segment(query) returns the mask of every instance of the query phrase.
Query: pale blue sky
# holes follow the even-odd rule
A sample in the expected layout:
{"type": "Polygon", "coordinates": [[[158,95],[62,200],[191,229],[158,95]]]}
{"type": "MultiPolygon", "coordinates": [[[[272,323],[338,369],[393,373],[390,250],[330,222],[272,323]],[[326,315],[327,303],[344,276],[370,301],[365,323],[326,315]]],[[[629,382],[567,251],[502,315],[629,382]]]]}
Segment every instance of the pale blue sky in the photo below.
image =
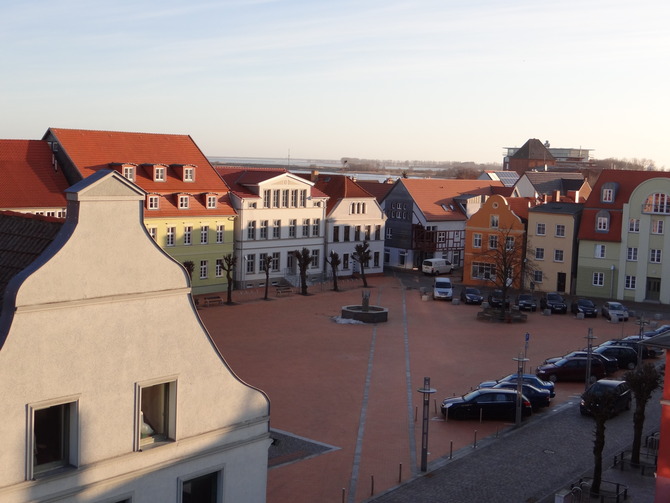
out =
{"type": "Polygon", "coordinates": [[[504,146],[521,146],[529,137],[551,142],[552,147],[591,148],[595,158],[646,158],[670,170],[670,96],[670,2],[663,0],[217,0],[116,0],[112,3],[87,0],[25,0],[3,4],[0,20],[0,63],[4,69],[0,83],[0,138],[40,138],[49,126],[56,127],[189,134],[208,156],[287,157],[333,159],[346,156],[381,159],[501,162],[504,146]]]}

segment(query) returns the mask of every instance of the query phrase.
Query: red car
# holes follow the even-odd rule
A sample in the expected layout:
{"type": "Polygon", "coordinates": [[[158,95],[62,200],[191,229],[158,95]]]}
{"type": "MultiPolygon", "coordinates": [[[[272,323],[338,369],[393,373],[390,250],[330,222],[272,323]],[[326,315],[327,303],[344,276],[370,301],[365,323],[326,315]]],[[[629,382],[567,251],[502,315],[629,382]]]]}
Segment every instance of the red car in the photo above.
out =
{"type": "MultiPolygon", "coordinates": [[[[570,357],[563,358],[553,363],[542,365],[536,369],[536,374],[540,379],[547,380],[554,382],[561,381],[583,381],[586,379],[587,365],[587,358],[583,357],[570,357]]],[[[606,373],[603,363],[598,359],[592,357],[591,364],[591,380],[596,380],[605,377],[606,373]]]]}

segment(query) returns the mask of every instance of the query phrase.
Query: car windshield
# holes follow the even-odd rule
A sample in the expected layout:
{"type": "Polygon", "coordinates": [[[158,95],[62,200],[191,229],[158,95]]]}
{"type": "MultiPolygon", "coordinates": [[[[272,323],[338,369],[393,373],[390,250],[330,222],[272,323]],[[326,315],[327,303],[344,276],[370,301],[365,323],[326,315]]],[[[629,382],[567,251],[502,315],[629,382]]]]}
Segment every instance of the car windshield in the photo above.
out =
{"type": "Polygon", "coordinates": [[[564,358],[563,358],[559,360],[555,362],[554,361],[554,365],[558,367],[562,367],[564,365],[568,362],[568,359],[564,358]]]}
{"type": "Polygon", "coordinates": [[[467,288],[466,291],[467,294],[471,294],[478,295],[480,291],[475,288],[467,288]]]}
{"type": "Polygon", "coordinates": [[[555,301],[559,301],[563,299],[557,294],[548,294],[547,297],[550,300],[555,301]]]}
{"type": "Polygon", "coordinates": [[[594,305],[594,303],[590,300],[581,300],[577,302],[579,305],[587,307],[593,307],[594,305]]]}
{"type": "Polygon", "coordinates": [[[619,310],[623,311],[624,309],[623,305],[619,303],[615,303],[613,302],[609,304],[609,309],[612,310],[619,310]]]}
{"type": "Polygon", "coordinates": [[[479,390],[476,390],[463,395],[463,399],[467,401],[468,401],[480,395],[481,394],[479,390]]]}
{"type": "Polygon", "coordinates": [[[451,283],[448,281],[436,281],[435,283],[435,287],[438,288],[446,289],[451,288],[451,283]]]}
{"type": "Polygon", "coordinates": [[[519,295],[519,299],[522,300],[530,300],[532,299],[531,295],[525,294],[521,294],[523,295],[519,295]]]}

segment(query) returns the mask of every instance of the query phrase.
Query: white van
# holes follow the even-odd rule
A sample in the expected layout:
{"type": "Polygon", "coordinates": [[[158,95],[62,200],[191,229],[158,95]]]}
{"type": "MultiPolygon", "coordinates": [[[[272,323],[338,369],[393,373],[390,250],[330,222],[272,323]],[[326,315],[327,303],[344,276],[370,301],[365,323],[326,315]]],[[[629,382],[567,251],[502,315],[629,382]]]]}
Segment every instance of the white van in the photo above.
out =
{"type": "Polygon", "coordinates": [[[453,286],[451,280],[448,278],[435,278],[434,282],[433,295],[433,299],[438,300],[442,299],[450,301],[453,297],[453,286]]]}
{"type": "Polygon", "coordinates": [[[422,273],[430,275],[446,274],[451,272],[452,268],[452,263],[445,259],[435,258],[424,260],[422,264],[422,273]]]}

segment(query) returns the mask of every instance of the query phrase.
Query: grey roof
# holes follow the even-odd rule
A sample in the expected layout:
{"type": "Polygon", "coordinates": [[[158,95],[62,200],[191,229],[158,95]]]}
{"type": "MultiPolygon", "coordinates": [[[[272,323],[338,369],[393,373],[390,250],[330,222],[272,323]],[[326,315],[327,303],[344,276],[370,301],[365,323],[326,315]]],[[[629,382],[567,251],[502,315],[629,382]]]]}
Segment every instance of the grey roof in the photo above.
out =
{"type": "Polygon", "coordinates": [[[576,214],[580,213],[583,209],[584,203],[556,202],[549,202],[547,203],[538,205],[529,209],[529,212],[549,213],[564,214],[576,214]]]}
{"type": "Polygon", "coordinates": [[[550,194],[557,190],[564,194],[571,190],[577,190],[581,188],[584,183],[584,178],[582,174],[578,173],[544,172],[535,172],[529,171],[524,174],[528,180],[534,187],[538,193],[545,194],[550,194]]]}
{"type": "Polygon", "coordinates": [[[5,211],[1,211],[0,216],[0,308],[1,310],[5,291],[10,280],[34,261],[47,248],[61,228],[64,221],[56,218],[5,211]]]}
{"type": "Polygon", "coordinates": [[[530,139],[510,157],[514,159],[523,159],[542,160],[551,161],[555,160],[554,156],[550,152],[539,139],[530,139]]]}
{"type": "Polygon", "coordinates": [[[670,331],[662,334],[652,337],[642,342],[645,345],[656,346],[670,349],[670,331]]]}

